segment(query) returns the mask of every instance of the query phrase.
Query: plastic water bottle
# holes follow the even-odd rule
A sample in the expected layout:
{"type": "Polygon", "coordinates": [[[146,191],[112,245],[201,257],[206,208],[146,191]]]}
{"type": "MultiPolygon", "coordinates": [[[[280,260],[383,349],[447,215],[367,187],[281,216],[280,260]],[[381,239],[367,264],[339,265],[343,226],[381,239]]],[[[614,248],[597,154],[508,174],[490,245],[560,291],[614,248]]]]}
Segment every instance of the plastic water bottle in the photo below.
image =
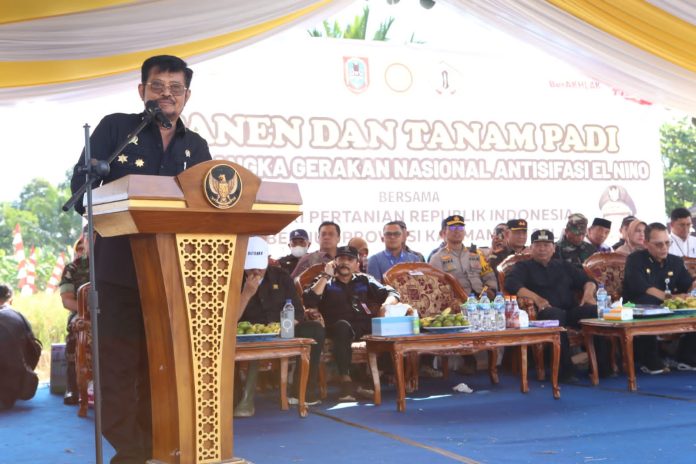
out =
{"type": "Polygon", "coordinates": [[[519,318],[520,314],[520,310],[517,301],[516,296],[512,296],[512,311],[510,319],[509,328],[520,328],[520,320],[519,318]]]}
{"type": "Polygon", "coordinates": [[[466,303],[466,307],[467,317],[471,326],[472,331],[476,331],[480,330],[480,327],[477,307],[479,305],[473,292],[469,296],[466,303]]]}
{"type": "Polygon", "coordinates": [[[495,323],[494,330],[505,330],[506,326],[506,316],[505,318],[506,303],[503,297],[502,292],[497,292],[496,296],[493,302],[493,307],[495,319],[495,323]]]}
{"type": "Polygon", "coordinates": [[[295,311],[291,299],[286,299],[285,305],[283,307],[281,311],[280,320],[281,329],[280,330],[280,338],[294,338],[294,326],[295,316],[294,318],[295,311]]]}
{"type": "Polygon", "coordinates": [[[485,292],[480,299],[478,304],[480,323],[480,330],[485,331],[489,331],[493,329],[492,324],[492,312],[491,303],[485,292]]]}
{"type": "Polygon", "coordinates": [[[512,299],[509,295],[505,300],[505,327],[510,329],[511,325],[512,316],[513,310],[513,306],[512,299]]]}
{"type": "Polygon", "coordinates": [[[608,310],[608,294],[603,284],[599,284],[599,286],[596,294],[598,319],[604,319],[604,315],[608,310]]]}

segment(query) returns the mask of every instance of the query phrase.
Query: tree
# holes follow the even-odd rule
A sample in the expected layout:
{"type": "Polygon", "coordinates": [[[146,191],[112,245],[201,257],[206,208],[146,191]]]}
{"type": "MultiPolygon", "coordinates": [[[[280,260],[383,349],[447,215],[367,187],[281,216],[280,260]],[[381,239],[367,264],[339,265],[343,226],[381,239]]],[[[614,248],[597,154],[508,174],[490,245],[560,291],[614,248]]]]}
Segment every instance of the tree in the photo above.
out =
{"type": "MultiPolygon", "coordinates": [[[[370,11],[369,6],[365,4],[362,14],[355,16],[352,23],[347,25],[343,29],[336,20],[332,26],[325,19],[322,24],[324,29],[323,33],[316,28],[308,31],[309,35],[313,37],[324,37],[365,40],[367,32],[367,27],[370,11]]],[[[390,28],[396,18],[390,17],[380,24],[373,37],[374,41],[388,41],[387,36],[390,28]]]]}
{"type": "Polygon", "coordinates": [[[676,207],[691,207],[696,200],[696,185],[694,178],[696,171],[696,127],[688,117],[672,123],[666,123],[660,128],[661,140],[661,149],[664,171],[665,206],[667,215],[676,207]]]}

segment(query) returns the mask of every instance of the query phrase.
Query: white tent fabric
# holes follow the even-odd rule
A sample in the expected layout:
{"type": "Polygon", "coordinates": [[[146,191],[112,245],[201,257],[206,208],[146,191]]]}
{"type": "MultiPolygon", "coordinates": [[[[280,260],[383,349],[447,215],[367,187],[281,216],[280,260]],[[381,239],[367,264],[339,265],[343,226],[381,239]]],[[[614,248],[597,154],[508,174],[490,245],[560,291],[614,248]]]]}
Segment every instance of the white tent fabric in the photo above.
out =
{"type": "MultiPolygon", "coordinates": [[[[584,22],[547,2],[532,0],[444,0],[448,3],[513,36],[530,43],[582,70],[587,75],[621,90],[630,96],[684,111],[696,115],[696,73],[690,71],[625,42],[584,22]]],[[[660,8],[668,6],[685,21],[696,24],[696,2],[652,0],[660,8]]]]}

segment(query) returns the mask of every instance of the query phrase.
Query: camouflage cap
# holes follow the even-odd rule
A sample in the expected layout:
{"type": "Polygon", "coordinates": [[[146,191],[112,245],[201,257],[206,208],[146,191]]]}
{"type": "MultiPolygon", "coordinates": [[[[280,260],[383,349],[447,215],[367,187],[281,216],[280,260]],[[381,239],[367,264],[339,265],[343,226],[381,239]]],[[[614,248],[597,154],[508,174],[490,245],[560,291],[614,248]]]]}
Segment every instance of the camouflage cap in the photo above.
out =
{"type": "Polygon", "coordinates": [[[572,233],[578,234],[582,234],[586,233],[588,224],[588,219],[583,215],[579,213],[575,213],[568,216],[568,221],[566,226],[566,230],[572,233]]]}

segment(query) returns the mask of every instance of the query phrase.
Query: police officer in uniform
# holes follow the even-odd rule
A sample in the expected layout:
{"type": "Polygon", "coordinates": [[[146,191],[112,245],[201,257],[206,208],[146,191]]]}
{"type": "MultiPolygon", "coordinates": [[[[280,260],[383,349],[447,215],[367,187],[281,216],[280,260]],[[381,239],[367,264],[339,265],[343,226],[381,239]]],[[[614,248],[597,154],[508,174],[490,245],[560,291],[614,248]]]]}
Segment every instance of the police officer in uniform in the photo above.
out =
{"type": "Polygon", "coordinates": [[[444,219],[441,224],[441,234],[444,238],[446,244],[429,258],[429,264],[442,271],[452,274],[467,293],[473,292],[479,296],[485,285],[489,297],[493,298],[497,289],[497,282],[494,272],[486,260],[482,252],[473,245],[468,249],[464,247],[463,242],[465,234],[465,223],[462,216],[454,215],[444,219]]]}
{"type": "MultiPolygon", "coordinates": [[[[97,236],[93,255],[99,296],[100,317],[99,326],[99,352],[101,369],[103,434],[116,451],[111,464],[141,464],[152,457],[152,422],[148,364],[142,310],[130,244],[128,236],[110,237],[97,236]]],[[[193,72],[182,59],[174,56],[162,55],[149,58],[141,66],[141,82],[138,86],[139,95],[143,102],[157,100],[163,114],[173,125],[168,130],[158,121],[153,120],[129,143],[112,163],[109,175],[103,179],[104,185],[130,174],[174,176],[197,164],[211,159],[207,143],[201,136],[185,127],[180,116],[191,94],[190,86],[193,72]]],[[[90,139],[92,158],[104,160],[108,158],[117,147],[141,122],[146,113],[132,114],[115,113],[105,116],[96,127],[90,139]]],[[[85,174],[78,174],[78,168],[84,164],[84,152],[75,167],[71,183],[73,193],[84,183],[85,174]]],[[[74,208],[81,214],[85,213],[82,202],[78,201],[74,208]]]]}
{"type": "Polygon", "coordinates": [[[570,215],[564,231],[564,235],[562,239],[556,243],[556,248],[555,257],[567,262],[581,269],[585,260],[595,253],[595,247],[584,240],[587,232],[588,220],[584,215],[577,213],[570,215]]]}
{"type": "Polygon", "coordinates": [[[308,253],[307,251],[311,243],[307,231],[303,229],[297,229],[290,232],[288,246],[290,249],[290,254],[282,257],[278,259],[278,265],[289,274],[292,274],[301,258],[308,253]]]}
{"type": "Polygon", "coordinates": [[[497,274],[497,266],[501,263],[508,257],[514,254],[522,253],[527,249],[526,245],[528,226],[527,221],[523,219],[511,219],[504,225],[506,226],[503,233],[505,246],[502,250],[491,250],[491,254],[488,259],[491,266],[497,274]]]}
{"type": "MultiPolygon", "coordinates": [[[[595,295],[597,286],[584,272],[568,262],[554,259],[554,237],[552,232],[543,229],[532,233],[530,248],[532,259],[516,263],[505,278],[505,290],[519,298],[527,298],[532,300],[537,309],[537,320],[558,320],[560,325],[579,328],[579,319],[597,317],[597,311],[595,295]],[[579,304],[575,296],[578,291],[582,293],[579,304]]],[[[561,363],[559,377],[565,381],[575,380],[567,336],[564,332],[561,336],[561,363]]],[[[608,361],[606,340],[597,337],[595,341],[600,375],[605,376],[611,372],[608,361]]]]}

